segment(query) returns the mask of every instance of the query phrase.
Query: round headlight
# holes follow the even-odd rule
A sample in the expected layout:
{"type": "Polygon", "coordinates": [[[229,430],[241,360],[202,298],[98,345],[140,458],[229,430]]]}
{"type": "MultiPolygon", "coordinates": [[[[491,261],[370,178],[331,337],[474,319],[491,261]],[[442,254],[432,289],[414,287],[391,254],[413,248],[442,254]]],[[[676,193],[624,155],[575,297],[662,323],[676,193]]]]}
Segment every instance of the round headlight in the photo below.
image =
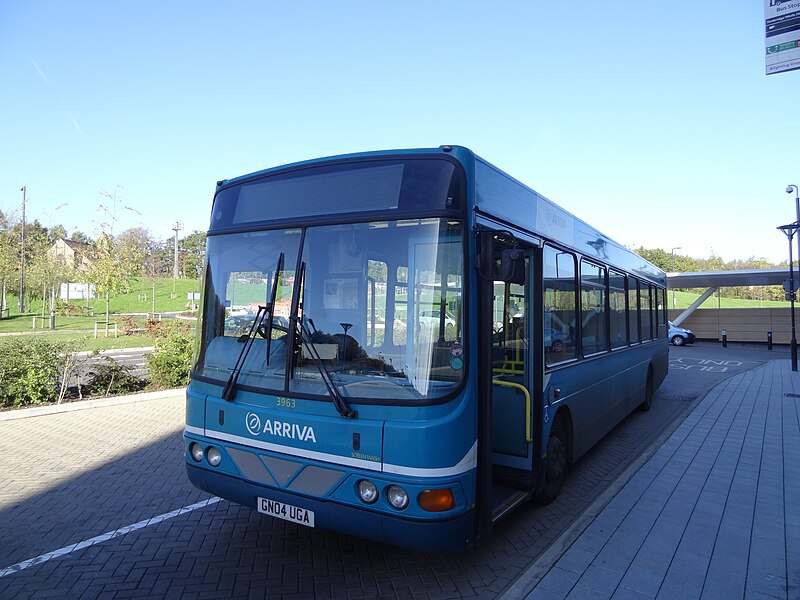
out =
{"type": "Polygon", "coordinates": [[[209,447],[206,453],[206,457],[210,465],[214,467],[218,467],[221,462],[222,457],[220,452],[214,447],[209,447]]]}
{"type": "Polygon", "coordinates": [[[409,500],[408,495],[404,489],[398,486],[392,485],[387,490],[387,497],[389,502],[394,508],[403,509],[408,505],[409,500]]]}
{"type": "Polygon", "coordinates": [[[189,449],[190,454],[193,460],[200,463],[203,459],[203,449],[198,443],[194,442],[190,444],[189,449]]]}
{"type": "Polygon", "coordinates": [[[377,488],[373,483],[367,480],[360,480],[357,487],[359,498],[365,503],[370,504],[374,503],[378,499],[379,495],[377,488]]]}

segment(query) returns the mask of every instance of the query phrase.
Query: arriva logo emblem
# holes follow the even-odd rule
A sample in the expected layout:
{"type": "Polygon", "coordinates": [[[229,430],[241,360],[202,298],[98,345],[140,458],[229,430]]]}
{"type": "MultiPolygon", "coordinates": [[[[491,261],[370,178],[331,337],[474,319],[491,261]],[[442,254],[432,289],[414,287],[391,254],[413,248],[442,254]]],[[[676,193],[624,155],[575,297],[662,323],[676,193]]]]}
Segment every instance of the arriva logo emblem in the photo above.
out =
{"type": "Polygon", "coordinates": [[[254,436],[258,435],[261,431],[261,421],[258,415],[252,413],[248,413],[246,417],[246,426],[249,433],[254,436]]]}
{"type": "Polygon", "coordinates": [[[280,437],[305,441],[317,442],[313,427],[309,426],[301,426],[297,424],[275,420],[266,419],[262,425],[261,419],[257,414],[250,412],[245,416],[245,425],[248,431],[251,435],[256,436],[267,434],[274,437],[280,437]]]}

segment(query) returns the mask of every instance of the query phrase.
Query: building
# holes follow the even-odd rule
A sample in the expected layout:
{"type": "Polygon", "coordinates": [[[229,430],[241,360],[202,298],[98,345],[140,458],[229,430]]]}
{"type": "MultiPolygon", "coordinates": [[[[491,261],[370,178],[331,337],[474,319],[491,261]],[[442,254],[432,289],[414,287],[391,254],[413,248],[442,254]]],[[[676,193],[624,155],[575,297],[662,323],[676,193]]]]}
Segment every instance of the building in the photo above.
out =
{"type": "Polygon", "coordinates": [[[89,244],[58,238],[48,250],[48,255],[61,261],[67,266],[80,272],[86,272],[89,268],[91,264],[92,248],[89,244]]]}

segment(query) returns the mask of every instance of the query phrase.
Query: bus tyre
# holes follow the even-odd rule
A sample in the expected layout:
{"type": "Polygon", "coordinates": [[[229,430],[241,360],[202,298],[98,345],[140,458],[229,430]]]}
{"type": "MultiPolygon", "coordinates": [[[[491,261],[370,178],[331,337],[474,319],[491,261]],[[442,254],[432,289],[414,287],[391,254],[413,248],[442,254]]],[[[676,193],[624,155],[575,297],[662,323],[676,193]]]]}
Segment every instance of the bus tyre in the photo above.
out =
{"type": "Polygon", "coordinates": [[[567,450],[568,434],[562,418],[557,418],[554,422],[548,438],[545,480],[544,486],[537,496],[537,501],[542,504],[549,504],[557,497],[566,476],[568,462],[567,457],[567,450]]]}
{"type": "Polygon", "coordinates": [[[653,392],[652,371],[649,367],[645,387],[645,397],[639,408],[643,412],[649,411],[652,405],[653,392]]]}

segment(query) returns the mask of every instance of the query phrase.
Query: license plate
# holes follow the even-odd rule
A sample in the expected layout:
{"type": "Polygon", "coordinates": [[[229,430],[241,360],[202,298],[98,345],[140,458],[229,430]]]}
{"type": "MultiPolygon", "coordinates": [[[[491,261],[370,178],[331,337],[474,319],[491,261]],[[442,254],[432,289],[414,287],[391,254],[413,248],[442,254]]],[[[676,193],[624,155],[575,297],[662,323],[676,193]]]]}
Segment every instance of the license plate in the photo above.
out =
{"type": "Polygon", "coordinates": [[[306,509],[277,501],[264,498],[258,498],[257,510],[261,513],[309,527],[314,527],[314,512],[306,509]]]}

